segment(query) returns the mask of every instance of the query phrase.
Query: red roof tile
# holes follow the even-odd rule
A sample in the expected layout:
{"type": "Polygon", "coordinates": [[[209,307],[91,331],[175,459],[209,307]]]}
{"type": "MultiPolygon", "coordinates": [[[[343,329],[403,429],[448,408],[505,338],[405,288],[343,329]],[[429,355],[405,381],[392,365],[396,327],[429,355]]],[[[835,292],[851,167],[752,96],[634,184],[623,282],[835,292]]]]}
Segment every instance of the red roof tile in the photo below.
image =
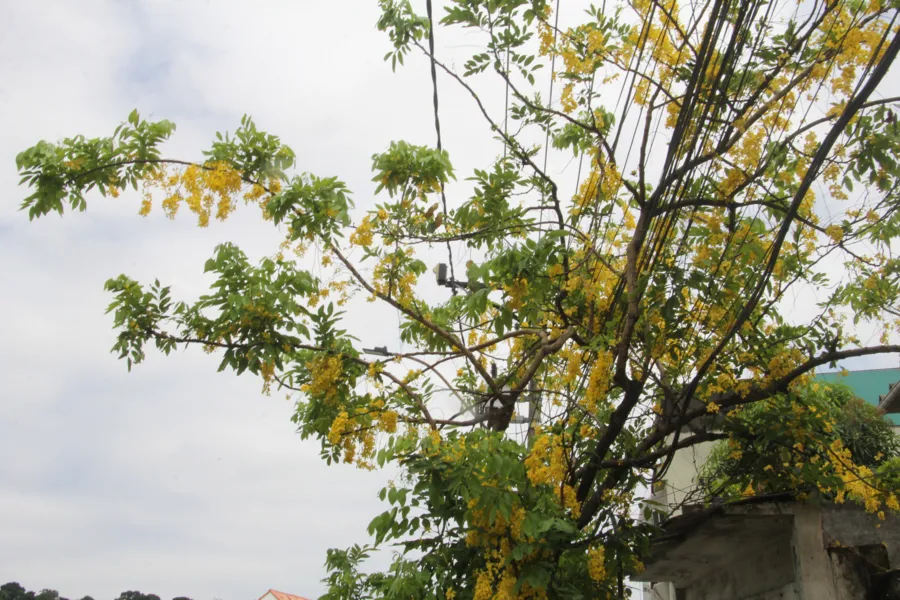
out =
{"type": "Polygon", "coordinates": [[[269,589],[266,593],[261,596],[259,600],[261,600],[266,594],[270,593],[278,600],[308,600],[306,598],[282,592],[273,589],[269,589]]]}

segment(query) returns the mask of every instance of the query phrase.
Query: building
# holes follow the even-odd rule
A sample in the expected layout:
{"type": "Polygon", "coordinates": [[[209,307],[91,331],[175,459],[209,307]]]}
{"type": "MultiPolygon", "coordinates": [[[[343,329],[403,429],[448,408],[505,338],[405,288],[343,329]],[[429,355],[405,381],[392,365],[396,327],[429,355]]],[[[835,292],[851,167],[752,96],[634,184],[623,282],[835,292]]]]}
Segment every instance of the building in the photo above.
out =
{"type": "MultiPolygon", "coordinates": [[[[879,408],[894,422],[895,432],[900,433],[900,384],[900,368],[889,368],[844,372],[838,372],[817,374],[816,379],[830,383],[841,383],[851,388],[856,396],[879,408]]],[[[704,465],[715,442],[707,442],[677,451],[666,474],[665,481],[654,491],[653,500],[671,508],[677,515],[679,506],[692,503],[692,492],[698,488],[698,475],[700,468],[704,465]]]]}
{"type": "Polygon", "coordinates": [[[827,373],[817,374],[816,379],[831,383],[841,383],[851,388],[857,396],[869,403],[879,407],[893,422],[896,430],[900,425],[900,386],[895,385],[900,381],[900,369],[893,368],[877,369],[827,373]]]}
{"type": "MultiPolygon", "coordinates": [[[[666,600],[730,598],[751,598],[755,600],[823,598],[864,598],[868,596],[847,595],[841,588],[843,579],[866,578],[862,575],[843,577],[837,551],[822,547],[816,553],[821,576],[827,567],[830,579],[839,582],[825,595],[809,595],[804,592],[812,584],[804,584],[804,564],[786,559],[791,568],[783,567],[772,580],[783,580],[783,589],[755,596],[750,578],[741,585],[741,577],[753,572],[731,572],[721,560],[736,560],[745,554],[752,565],[758,561],[746,552],[750,542],[736,546],[734,542],[740,534],[747,540],[755,539],[754,534],[741,528],[773,525],[783,529],[778,552],[796,551],[798,545],[809,545],[807,535],[829,535],[804,532],[792,519],[790,526],[756,519],[760,512],[745,511],[737,524],[727,525],[728,520],[735,521],[736,514],[725,515],[731,508],[719,507],[720,511],[706,527],[710,527],[721,544],[718,548],[708,540],[709,531],[691,529],[698,526],[697,516],[682,515],[682,506],[686,511],[703,500],[700,496],[699,474],[716,442],[706,442],[676,452],[664,479],[653,491],[651,499],[672,516],[667,525],[680,542],[661,553],[658,547],[653,555],[666,557],[640,578],[647,582],[663,582],[643,587],[645,598],[656,600],[666,600]],[[699,577],[708,582],[716,580],[711,574],[713,570],[720,575],[722,596],[690,579],[699,577]],[[734,591],[736,585],[744,591],[740,594],[734,591]]],[[[822,381],[847,385],[858,397],[877,407],[893,421],[895,433],[900,433],[900,368],[892,368],[818,374],[816,378],[822,381]]],[[[900,518],[891,526],[898,542],[887,546],[887,555],[878,559],[893,569],[900,569],[900,518]]],[[[791,518],[796,520],[800,505],[792,504],[789,510],[791,518]]],[[[878,586],[888,583],[866,580],[865,585],[878,586]]],[[[861,546],[877,543],[867,538],[861,546]]],[[[763,554],[770,556],[773,546],[763,554]]]]}

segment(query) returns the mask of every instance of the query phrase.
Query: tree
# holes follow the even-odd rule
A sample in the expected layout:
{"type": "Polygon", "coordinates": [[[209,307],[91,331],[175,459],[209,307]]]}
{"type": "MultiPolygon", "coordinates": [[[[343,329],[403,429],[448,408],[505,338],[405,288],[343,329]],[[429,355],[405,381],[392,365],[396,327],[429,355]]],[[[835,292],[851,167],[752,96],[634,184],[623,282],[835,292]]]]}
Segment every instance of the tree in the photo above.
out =
{"type": "MultiPolygon", "coordinates": [[[[178,302],[159,281],[146,285],[121,275],[106,282],[118,337],[113,350],[131,366],[143,361],[148,343],[165,353],[192,344],[221,355],[221,368],[258,375],[265,390],[288,390],[297,400],[294,419],[302,436],[320,440],[323,458],[371,468],[391,462],[405,474],[381,493],[391,506],[369,525],[375,546],[396,541],[402,550],[385,574],[361,571],[369,546],[329,553],[331,598],[579,598],[623,595],[623,578],[639,570],[653,530],[631,510],[643,489],[664,477],[674,451],[731,435],[745,406],[771,401],[807,416],[811,407],[798,392],[818,367],[853,357],[900,352],[898,229],[898,100],[879,93],[900,47],[896,2],[821,0],[799,4],[729,0],[679,5],[673,0],[642,0],[587,10],[576,25],[562,27],[546,0],[453,0],[437,23],[429,0],[422,16],[404,0],[379,0],[394,69],[413,51],[430,59],[438,143],[430,148],[398,141],[372,158],[378,197],[358,219],[347,186],[336,177],[294,172],[294,152],[246,116],[233,134],[220,134],[198,162],[166,157],[160,148],[176,126],[142,119],[136,111],[109,137],[43,141],[17,156],[30,218],[86,207],[87,192],[116,197],[127,185],[143,189],[142,215],[158,203],[170,218],[185,204],[203,227],[232,215],[241,199],[258,207],[284,241],[281,253],[254,263],[234,244],[221,244],[203,268],[217,280],[199,302],[178,302]],[[465,200],[453,195],[454,170],[440,137],[438,73],[444,85],[462,86],[504,148],[502,156],[470,175],[475,191],[465,200]],[[341,309],[365,311],[364,298],[389,306],[402,318],[402,338],[414,352],[367,354],[343,327],[341,309]],[[457,72],[434,51],[436,26],[469,28],[483,44],[457,72]],[[440,278],[453,292],[445,298],[425,298],[418,280],[429,268],[422,259],[432,245],[451,256],[440,278]],[[517,401],[541,399],[527,439],[513,430],[517,401]],[[509,109],[498,115],[478,95],[493,80],[508,91],[509,109]],[[563,180],[545,165],[567,157],[578,159],[578,180],[563,180]],[[330,275],[313,277],[304,251],[318,248],[330,275]],[[882,333],[880,344],[864,346],[856,336],[861,322],[882,333]],[[453,418],[436,418],[431,410],[453,400],[463,407],[453,418]],[[789,300],[804,289],[818,296],[799,311],[791,310],[789,300]],[[696,426],[718,414],[723,431],[696,426]],[[465,250],[474,257],[464,267],[453,260],[465,250]],[[540,95],[549,78],[558,94],[540,95]]],[[[841,446],[819,459],[845,467],[832,484],[874,512],[896,504],[894,489],[878,486],[841,446]]],[[[804,468],[801,450],[797,475],[806,485],[820,483],[804,468]]]]}
{"type": "MultiPolygon", "coordinates": [[[[60,595],[56,590],[48,589],[44,589],[40,592],[36,593],[32,591],[28,591],[17,582],[11,582],[0,586],[0,600],[68,600],[60,595]]],[[[127,591],[120,594],[117,600],[159,600],[158,596],[154,594],[146,594],[136,591],[127,591]]],[[[85,596],[80,600],[93,600],[92,596],[85,596]]],[[[191,600],[184,597],[177,597],[172,600],[191,600]]]]}
{"type": "Polygon", "coordinates": [[[60,596],[56,590],[48,589],[44,589],[39,592],[29,591],[16,582],[10,582],[0,586],[0,600],[69,600],[60,596]]]}
{"type": "Polygon", "coordinates": [[[69,600],[65,598],[60,596],[56,590],[49,589],[45,589],[35,595],[35,600],[69,600]]]}
{"type": "Polygon", "coordinates": [[[125,591],[118,596],[117,600],[160,600],[159,596],[154,594],[145,594],[138,591],[125,591]]]}
{"type": "Polygon", "coordinates": [[[9,582],[0,586],[0,600],[34,600],[35,592],[28,591],[17,582],[9,582]]]}
{"type": "MultiPolygon", "coordinates": [[[[900,437],[893,433],[891,423],[872,406],[857,398],[847,386],[814,382],[794,388],[798,398],[777,397],[753,404],[736,417],[730,428],[730,438],[717,443],[702,470],[703,492],[711,496],[737,498],[764,490],[768,493],[791,492],[808,493],[814,489],[826,498],[842,502],[849,490],[858,498],[868,501],[873,512],[879,512],[877,488],[896,489],[895,484],[882,476],[896,470],[900,447],[900,437]],[[853,462],[852,469],[843,463],[853,462]],[[843,460],[830,460],[839,455],[843,460]]],[[[887,498],[885,504],[894,511],[900,508],[894,499],[887,498]]]]}

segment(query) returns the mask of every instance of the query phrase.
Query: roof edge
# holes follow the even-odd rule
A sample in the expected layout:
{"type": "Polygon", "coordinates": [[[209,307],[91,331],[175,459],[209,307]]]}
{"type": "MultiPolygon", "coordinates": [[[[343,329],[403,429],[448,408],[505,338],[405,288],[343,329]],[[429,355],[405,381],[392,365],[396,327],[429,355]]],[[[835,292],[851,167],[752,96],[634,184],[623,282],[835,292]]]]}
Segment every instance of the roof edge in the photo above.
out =
{"type": "Polygon", "coordinates": [[[900,413],[900,382],[895,382],[892,386],[887,394],[881,398],[877,408],[885,414],[895,414],[900,413]]]}

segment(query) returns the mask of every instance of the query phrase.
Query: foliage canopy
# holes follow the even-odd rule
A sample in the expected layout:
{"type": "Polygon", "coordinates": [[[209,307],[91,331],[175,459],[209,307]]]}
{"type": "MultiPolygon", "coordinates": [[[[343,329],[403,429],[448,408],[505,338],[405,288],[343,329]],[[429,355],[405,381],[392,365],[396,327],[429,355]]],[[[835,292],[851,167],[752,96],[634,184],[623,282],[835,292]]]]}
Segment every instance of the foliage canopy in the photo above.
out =
{"type": "MultiPolygon", "coordinates": [[[[27,590],[17,582],[9,582],[0,586],[0,600],[68,600],[67,598],[60,596],[56,590],[50,589],[44,589],[39,592],[27,590]]],[[[160,600],[159,596],[155,594],[147,594],[137,591],[124,591],[115,600],[160,600]]],[[[187,597],[182,596],[171,599],[174,600],[192,600],[187,597]]],[[[80,600],[95,600],[90,596],[84,596],[80,600]]]]}
{"type": "MultiPolygon", "coordinates": [[[[258,207],[284,242],[278,255],[254,263],[234,244],[221,244],[203,267],[216,281],[196,303],[175,301],[169,287],[118,276],[106,284],[118,337],[113,350],[130,365],[143,361],[148,343],[165,353],[193,343],[221,356],[221,368],[258,375],[266,389],[289,390],[297,400],[294,420],[302,436],[320,440],[323,458],[371,468],[394,462],[404,477],[381,492],[390,507],[369,525],[375,546],[397,542],[401,549],[387,573],[362,573],[368,546],[328,554],[330,598],[590,598],[622,595],[623,578],[639,570],[651,530],[631,510],[642,489],[662,479],[676,449],[732,435],[695,426],[718,414],[738,423],[742,408],[761,402],[793,412],[799,424],[813,426],[814,396],[797,393],[817,367],[850,357],[899,352],[900,261],[894,253],[900,225],[897,98],[883,97],[886,76],[900,49],[896,1],[820,0],[805,2],[636,0],[589,9],[570,26],[558,24],[558,8],[543,0],[452,0],[441,15],[417,12],[406,0],[382,0],[378,25],[392,43],[386,58],[397,69],[410,53],[423,53],[443,82],[466,90],[503,148],[502,156],[470,174],[475,190],[467,199],[453,194],[455,173],[445,149],[397,141],[372,158],[378,197],[360,217],[342,180],[294,171],[294,152],[245,116],[235,132],[218,136],[199,162],[170,158],[160,148],[176,127],[168,121],[148,122],[134,112],[110,137],[41,142],[17,156],[30,218],[86,207],[88,191],[116,197],[126,186],[143,189],[142,215],[158,203],[171,218],[185,205],[203,226],[231,215],[241,200],[258,207]],[[339,310],[364,311],[363,297],[383,304],[400,314],[403,341],[415,350],[381,357],[365,353],[339,310]],[[465,265],[449,261],[449,298],[423,298],[420,282],[430,246],[476,257],[465,265]],[[435,55],[433,37],[439,25],[480,34],[482,45],[457,72],[435,55]],[[509,92],[509,110],[498,115],[482,101],[478,89],[497,81],[509,92]],[[540,399],[527,439],[516,430],[514,414],[523,399],[540,399]],[[547,169],[547,155],[578,159],[578,179],[570,181],[547,169]],[[303,254],[311,246],[322,252],[329,276],[314,277],[303,254]],[[864,346],[854,333],[861,322],[882,332],[881,344],[864,346]],[[431,410],[452,400],[463,407],[454,418],[436,418],[431,410]],[[802,291],[809,299],[800,315],[785,301],[802,291]],[[552,76],[556,94],[539,93],[552,76]]],[[[873,485],[846,445],[827,446],[818,460],[832,465],[828,487],[877,511],[897,503],[892,493],[873,485]]],[[[797,479],[825,486],[802,449],[796,449],[797,479]]]]}
{"type": "MultiPolygon", "coordinates": [[[[764,493],[793,492],[805,497],[814,491],[826,499],[843,502],[848,495],[865,503],[872,512],[880,512],[879,489],[897,490],[893,480],[900,458],[900,438],[892,431],[892,424],[871,405],[855,397],[849,387],[815,381],[795,388],[794,394],[775,397],[753,404],[735,416],[724,427],[730,434],[729,439],[717,442],[701,471],[702,492],[709,497],[737,498],[764,493]]],[[[895,499],[888,496],[884,503],[893,510],[900,509],[895,499]]]]}

